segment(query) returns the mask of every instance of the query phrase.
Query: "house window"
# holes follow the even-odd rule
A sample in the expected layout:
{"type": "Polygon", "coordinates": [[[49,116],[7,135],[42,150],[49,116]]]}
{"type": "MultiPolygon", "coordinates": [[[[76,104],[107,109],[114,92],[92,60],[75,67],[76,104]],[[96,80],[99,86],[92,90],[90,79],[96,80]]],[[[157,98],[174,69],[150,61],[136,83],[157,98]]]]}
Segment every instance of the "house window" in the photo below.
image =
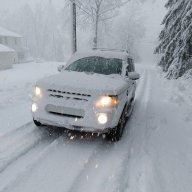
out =
{"type": "Polygon", "coordinates": [[[15,37],[14,42],[16,46],[17,44],[17,39],[15,37]]]}
{"type": "Polygon", "coordinates": [[[4,43],[3,42],[1,37],[0,40],[0,44],[4,43]]]}

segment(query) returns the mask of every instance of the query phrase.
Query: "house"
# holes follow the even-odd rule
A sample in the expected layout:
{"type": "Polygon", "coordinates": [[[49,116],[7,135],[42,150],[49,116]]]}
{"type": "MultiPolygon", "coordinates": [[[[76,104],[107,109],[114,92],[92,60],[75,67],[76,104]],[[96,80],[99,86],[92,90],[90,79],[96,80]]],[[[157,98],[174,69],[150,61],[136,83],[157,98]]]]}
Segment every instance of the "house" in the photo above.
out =
{"type": "Polygon", "coordinates": [[[17,55],[18,60],[15,60],[15,63],[19,63],[28,62],[29,60],[29,52],[28,48],[25,47],[23,43],[23,37],[20,35],[8,30],[4,28],[0,27],[0,44],[6,46],[6,47],[11,49],[15,51],[17,55]]]}
{"type": "Polygon", "coordinates": [[[18,62],[18,57],[16,51],[12,49],[1,44],[0,45],[0,70],[2,69],[6,69],[11,68],[14,63],[18,62]]]}

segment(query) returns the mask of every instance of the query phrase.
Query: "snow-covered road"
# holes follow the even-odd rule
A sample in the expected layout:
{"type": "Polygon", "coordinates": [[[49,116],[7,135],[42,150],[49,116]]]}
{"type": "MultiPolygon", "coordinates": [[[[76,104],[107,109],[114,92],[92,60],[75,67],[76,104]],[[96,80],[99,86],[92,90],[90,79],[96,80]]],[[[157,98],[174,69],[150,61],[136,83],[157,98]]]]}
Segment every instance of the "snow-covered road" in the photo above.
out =
{"type": "Polygon", "coordinates": [[[57,64],[51,63],[34,64],[15,66],[15,69],[4,71],[0,71],[0,192],[101,192],[182,192],[188,192],[192,191],[192,119],[192,99],[183,82],[170,82],[162,78],[152,66],[142,65],[137,64],[137,68],[141,75],[137,88],[135,107],[132,116],[127,123],[125,131],[122,140],[116,143],[111,143],[106,141],[100,136],[84,135],[71,133],[71,135],[55,133],[50,136],[46,132],[39,130],[31,123],[30,108],[30,92],[33,82],[40,78],[56,72],[56,68],[57,64]]]}

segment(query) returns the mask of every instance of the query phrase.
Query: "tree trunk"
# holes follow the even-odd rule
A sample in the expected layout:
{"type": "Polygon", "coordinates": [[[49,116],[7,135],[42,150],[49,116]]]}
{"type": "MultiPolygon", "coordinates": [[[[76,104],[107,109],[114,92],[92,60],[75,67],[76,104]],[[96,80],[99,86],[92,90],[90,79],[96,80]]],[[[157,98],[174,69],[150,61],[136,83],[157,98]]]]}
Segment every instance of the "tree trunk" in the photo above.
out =
{"type": "Polygon", "coordinates": [[[95,36],[93,42],[93,46],[94,48],[98,48],[98,33],[99,19],[100,8],[100,4],[97,4],[96,10],[95,21],[95,36]]]}
{"type": "Polygon", "coordinates": [[[98,30],[99,18],[97,13],[95,23],[95,31],[94,44],[94,48],[97,48],[98,46],[98,30]]]}

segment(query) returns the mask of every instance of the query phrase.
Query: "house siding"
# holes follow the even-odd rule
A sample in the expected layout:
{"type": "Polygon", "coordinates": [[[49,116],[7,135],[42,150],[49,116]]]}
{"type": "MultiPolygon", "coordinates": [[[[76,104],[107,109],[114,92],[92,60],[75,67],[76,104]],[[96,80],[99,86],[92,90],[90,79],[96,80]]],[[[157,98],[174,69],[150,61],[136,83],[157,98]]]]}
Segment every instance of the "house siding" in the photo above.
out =
{"type": "Polygon", "coordinates": [[[29,50],[25,47],[23,41],[23,37],[17,34],[6,29],[0,27],[0,44],[5,45],[5,46],[10,48],[14,50],[16,50],[15,51],[17,55],[17,63],[19,63],[28,62],[32,60],[32,59],[29,54],[29,50]]]}
{"type": "Polygon", "coordinates": [[[0,52],[0,70],[11,68],[13,64],[18,62],[18,57],[16,52],[0,52]]]}

